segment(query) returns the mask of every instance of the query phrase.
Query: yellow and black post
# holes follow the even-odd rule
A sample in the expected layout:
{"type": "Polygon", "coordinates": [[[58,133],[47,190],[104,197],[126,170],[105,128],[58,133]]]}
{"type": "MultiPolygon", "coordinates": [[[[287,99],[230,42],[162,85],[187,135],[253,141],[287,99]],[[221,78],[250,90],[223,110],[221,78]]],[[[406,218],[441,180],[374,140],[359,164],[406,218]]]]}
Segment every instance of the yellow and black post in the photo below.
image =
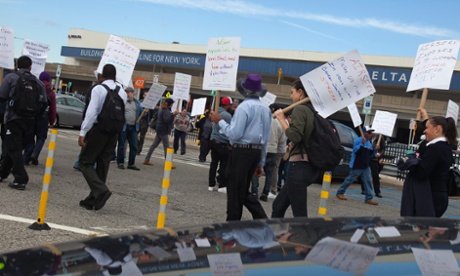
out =
{"type": "Polygon", "coordinates": [[[172,164],[173,154],[174,151],[173,148],[167,148],[166,161],[165,159],[164,170],[164,174],[162,182],[162,192],[160,198],[160,205],[158,217],[157,222],[157,228],[164,228],[165,221],[166,215],[165,210],[166,212],[166,208],[168,201],[168,190],[170,186],[170,176],[172,168],[172,164]]]}
{"type": "Polygon", "coordinates": [[[331,171],[325,171],[323,175],[322,189],[320,195],[320,201],[318,210],[318,214],[322,216],[325,216],[327,212],[327,200],[329,197],[330,192],[330,187],[332,176],[332,175],[331,171]]]}
{"type": "Polygon", "coordinates": [[[36,230],[48,230],[52,229],[45,223],[46,208],[48,197],[49,190],[49,186],[51,178],[52,167],[54,162],[54,151],[56,147],[56,141],[58,130],[54,129],[51,129],[51,134],[50,141],[48,147],[48,154],[46,162],[45,172],[43,180],[43,184],[41,197],[39,206],[38,217],[37,221],[28,227],[31,229],[36,230]]]}

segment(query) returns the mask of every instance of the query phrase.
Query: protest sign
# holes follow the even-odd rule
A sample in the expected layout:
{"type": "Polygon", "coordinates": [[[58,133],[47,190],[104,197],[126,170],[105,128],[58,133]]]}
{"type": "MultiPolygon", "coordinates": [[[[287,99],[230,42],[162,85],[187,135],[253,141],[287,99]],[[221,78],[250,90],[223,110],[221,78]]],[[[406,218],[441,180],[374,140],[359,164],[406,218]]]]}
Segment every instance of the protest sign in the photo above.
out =
{"type": "Polygon", "coordinates": [[[269,106],[275,102],[277,96],[276,95],[269,92],[268,91],[264,97],[259,97],[260,100],[268,106],[269,106]]]}
{"type": "Polygon", "coordinates": [[[449,89],[453,72],[457,59],[460,44],[458,40],[445,40],[441,41],[437,41],[420,45],[418,48],[417,54],[407,88],[407,92],[426,88],[446,90],[449,89]]]}
{"type": "Polygon", "coordinates": [[[343,108],[375,92],[376,91],[372,83],[371,79],[365,66],[361,59],[357,50],[354,50],[341,57],[325,64],[307,73],[300,77],[312,104],[318,113],[325,118],[343,108]]]}
{"type": "Polygon", "coordinates": [[[141,104],[141,106],[145,108],[154,109],[158,102],[161,98],[163,94],[167,87],[163,85],[156,83],[154,83],[150,88],[146,96],[141,104]]]}
{"type": "Polygon", "coordinates": [[[110,35],[109,39],[106,45],[104,52],[97,69],[100,74],[105,64],[113,64],[116,68],[117,72],[116,75],[117,81],[121,83],[125,86],[128,86],[131,80],[131,77],[135,67],[140,51],[139,49],[123,40],[122,38],[112,35],[110,35]]]}
{"type": "Polygon", "coordinates": [[[181,99],[183,99],[187,101],[190,97],[190,88],[192,76],[187,74],[184,74],[176,72],[175,75],[174,85],[173,94],[176,98],[181,99]]]}
{"type": "Polygon", "coordinates": [[[227,253],[225,254],[208,254],[207,256],[210,268],[213,276],[226,276],[230,275],[235,276],[243,276],[245,275],[240,253],[227,253]]]}
{"type": "Polygon", "coordinates": [[[454,121],[457,126],[458,117],[459,107],[454,101],[450,100],[448,102],[446,114],[446,118],[450,117],[453,118],[454,121]]]}
{"type": "Polygon", "coordinates": [[[195,99],[193,102],[192,110],[191,112],[191,116],[194,116],[203,114],[205,109],[207,98],[205,97],[203,98],[195,99]]]}
{"type": "Polygon", "coordinates": [[[460,269],[458,263],[454,254],[452,250],[430,250],[412,247],[411,249],[413,253],[418,266],[420,268],[422,275],[460,275],[460,269]]]}
{"type": "Polygon", "coordinates": [[[13,28],[8,27],[4,26],[0,26],[0,67],[3,68],[10,69],[14,69],[14,32],[13,28]]]}
{"type": "Polygon", "coordinates": [[[385,111],[383,111],[377,110],[373,121],[372,123],[372,127],[374,130],[374,132],[380,134],[391,137],[393,134],[393,130],[396,122],[397,116],[397,114],[385,111]]]}
{"type": "Polygon", "coordinates": [[[355,103],[352,103],[347,107],[349,111],[351,118],[353,122],[354,127],[357,127],[361,125],[362,123],[362,121],[357,107],[355,103]]]}
{"type": "Polygon", "coordinates": [[[26,40],[23,45],[22,54],[31,58],[33,63],[32,66],[31,73],[37,77],[38,78],[39,76],[44,70],[49,49],[49,45],[47,44],[42,43],[28,40],[26,40]]]}
{"type": "Polygon", "coordinates": [[[236,85],[236,79],[239,59],[240,41],[240,37],[225,37],[221,38],[209,38],[204,71],[203,83],[202,90],[235,91],[236,85]]]}

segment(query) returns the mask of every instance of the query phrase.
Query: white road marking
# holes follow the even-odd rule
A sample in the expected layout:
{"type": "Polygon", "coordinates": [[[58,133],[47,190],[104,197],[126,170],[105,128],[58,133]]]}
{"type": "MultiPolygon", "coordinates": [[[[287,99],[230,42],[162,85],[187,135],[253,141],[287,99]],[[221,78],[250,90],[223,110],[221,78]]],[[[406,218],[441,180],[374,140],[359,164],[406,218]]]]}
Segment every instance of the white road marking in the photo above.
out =
{"type": "MultiPolygon", "coordinates": [[[[73,227],[62,225],[51,223],[47,223],[47,225],[51,227],[53,229],[58,229],[88,236],[105,236],[108,234],[106,233],[92,231],[89,231],[84,229],[73,227]]],[[[32,224],[36,222],[35,220],[24,218],[11,216],[9,215],[0,214],[0,219],[24,223],[32,224]]]]}

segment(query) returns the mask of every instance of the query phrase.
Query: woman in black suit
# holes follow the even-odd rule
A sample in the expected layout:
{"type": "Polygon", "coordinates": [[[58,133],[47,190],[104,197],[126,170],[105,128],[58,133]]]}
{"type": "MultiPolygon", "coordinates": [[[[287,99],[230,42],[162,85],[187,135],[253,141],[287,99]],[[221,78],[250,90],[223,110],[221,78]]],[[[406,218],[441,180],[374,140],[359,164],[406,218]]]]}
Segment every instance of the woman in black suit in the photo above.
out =
{"type": "Polygon", "coordinates": [[[448,206],[448,183],[449,170],[452,164],[452,148],[457,145],[457,130],[453,119],[440,116],[429,118],[425,109],[419,107],[418,111],[421,112],[421,117],[425,128],[424,132],[427,142],[426,147],[415,160],[409,169],[409,173],[404,184],[401,208],[401,216],[429,216],[442,217],[448,206]]]}

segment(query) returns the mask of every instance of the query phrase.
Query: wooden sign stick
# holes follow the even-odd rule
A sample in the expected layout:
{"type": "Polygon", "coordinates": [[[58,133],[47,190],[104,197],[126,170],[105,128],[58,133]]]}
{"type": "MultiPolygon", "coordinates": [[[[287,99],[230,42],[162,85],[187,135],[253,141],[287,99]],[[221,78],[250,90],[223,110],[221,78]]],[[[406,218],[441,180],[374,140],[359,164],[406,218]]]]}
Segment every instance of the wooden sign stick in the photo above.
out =
{"type": "Polygon", "coordinates": [[[217,112],[218,112],[219,108],[220,100],[220,92],[218,89],[216,92],[214,106],[214,111],[217,112]]]}
{"type": "MultiPolygon", "coordinates": [[[[419,108],[424,108],[427,98],[428,92],[428,88],[424,88],[422,94],[420,102],[419,108]]],[[[420,121],[421,117],[421,113],[419,112],[417,112],[416,120],[419,121],[420,121]]]]}
{"type": "MultiPolygon", "coordinates": [[[[299,105],[306,103],[310,101],[309,97],[307,97],[303,99],[286,107],[283,110],[282,108],[283,113],[286,113],[290,111],[295,108],[298,104],[299,105]]],[[[275,117],[274,113],[272,117],[275,118],[276,116],[275,117]]]]}

